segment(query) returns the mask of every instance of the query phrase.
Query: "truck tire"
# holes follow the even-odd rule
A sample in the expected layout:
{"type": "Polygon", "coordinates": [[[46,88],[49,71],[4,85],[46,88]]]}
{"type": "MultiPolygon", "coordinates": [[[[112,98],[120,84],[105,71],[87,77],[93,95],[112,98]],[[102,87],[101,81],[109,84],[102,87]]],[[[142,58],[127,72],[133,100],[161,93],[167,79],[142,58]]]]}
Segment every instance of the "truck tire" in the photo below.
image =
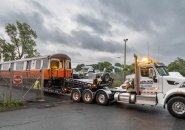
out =
{"type": "Polygon", "coordinates": [[[108,103],[108,98],[106,93],[102,91],[101,91],[97,93],[96,98],[96,102],[101,105],[107,105],[108,103]]]}
{"type": "Polygon", "coordinates": [[[111,79],[110,74],[106,73],[104,75],[103,73],[102,80],[103,82],[108,83],[111,79]]]}
{"type": "Polygon", "coordinates": [[[185,118],[185,98],[180,96],[176,96],[178,97],[174,97],[169,100],[167,104],[167,106],[169,113],[175,117],[180,118],[185,118]]]}
{"type": "Polygon", "coordinates": [[[71,95],[71,99],[75,102],[80,102],[81,100],[81,96],[80,92],[76,90],[72,90],[71,95]]]}
{"type": "Polygon", "coordinates": [[[82,99],[84,103],[89,104],[93,103],[93,95],[92,91],[88,90],[84,90],[82,93],[82,99]]]}

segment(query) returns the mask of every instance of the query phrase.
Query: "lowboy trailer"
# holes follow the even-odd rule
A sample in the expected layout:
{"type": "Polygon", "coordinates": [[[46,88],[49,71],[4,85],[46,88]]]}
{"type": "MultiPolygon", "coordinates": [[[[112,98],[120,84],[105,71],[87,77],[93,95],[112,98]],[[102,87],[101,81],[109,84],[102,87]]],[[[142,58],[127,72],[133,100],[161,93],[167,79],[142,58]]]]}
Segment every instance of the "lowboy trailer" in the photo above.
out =
{"type": "Polygon", "coordinates": [[[169,113],[175,117],[180,118],[185,118],[185,77],[174,77],[170,76],[164,64],[156,62],[151,59],[147,57],[143,58],[141,62],[139,62],[138,57],[134,54],[135,60],[135,76],[131,82],[125,82],[120,88],[116,89],[109,89],[109,84],[103,84],[97,79],[91,83],[87,83],[86,85],[81,85],[81,83],[77,83],[76,86],[73,86],[71,92],[71,98],[74,102],[78,102],[82,101],[85,103],[91,103],[95,101],[101,105],[107,105],[111,101],[115,101],[130,104],[138,104],[156,106],[163,106],[165,109],[166,105],[169,113]]]}

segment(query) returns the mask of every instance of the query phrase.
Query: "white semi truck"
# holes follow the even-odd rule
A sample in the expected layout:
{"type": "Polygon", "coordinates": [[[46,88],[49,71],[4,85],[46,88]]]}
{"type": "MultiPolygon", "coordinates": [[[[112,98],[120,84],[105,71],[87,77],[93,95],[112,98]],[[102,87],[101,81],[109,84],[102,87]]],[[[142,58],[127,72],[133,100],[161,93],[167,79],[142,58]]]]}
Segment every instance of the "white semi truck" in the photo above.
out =
{"type": "Polygon", "coordinates": [[[76,102],[80,102],[81,100],[85,103],[91,103],[95,101],[99,104],[103,105],[107,105],[109,101],[114,101],[131,104],[138,104],[156,106],[163,106],[165,109],[166,105],[169,113],[175,117],[180,118],[185,118],[185,77],[170,76],[164,64],[156,62],[151,59],[147,57],[143,58],[141,62],[139,62],[138,57],[134,54],[135,60],[135,78],[129,83],[125,83],[122,88],[114,89],[110,89],[105,85],[101,85],[101,80],[96,79],[90,84],[84,86],[79,84],[72,88],[71,99],[76,102]]]}

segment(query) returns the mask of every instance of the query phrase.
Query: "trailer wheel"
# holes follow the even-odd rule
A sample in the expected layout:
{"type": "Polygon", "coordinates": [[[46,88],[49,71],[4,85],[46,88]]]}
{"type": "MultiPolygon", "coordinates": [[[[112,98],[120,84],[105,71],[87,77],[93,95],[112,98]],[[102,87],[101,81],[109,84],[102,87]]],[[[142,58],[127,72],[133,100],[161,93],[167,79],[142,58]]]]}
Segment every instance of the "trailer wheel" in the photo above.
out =
{"type": "Polygon", "coordinates": [[[74,89],[71,93],[71,99],[75,102],[80,102],[81,100],[81,96],[79,91],[75,90],[74,89]]]}
{"type": "Polygon", "coordinates": [[[101,105],[107,105],[108,103],[108,98],[106,93],[102,91],[101,91],[97,93],[96,98],[96,102],[101,105]]]}
{"type": "Polygon", "coordinates": [[[185,118],[185,98],[183,97],[177,96],[179,97],[175,97],[169,100],[167,104],[167,106],[169,113],[175,117],[180,118],[185,118]]]}
{"type": "Polygon", "coordinates": [[[82,99],[84,103],[91,104],[93,101],[93,95],[92,91],[88,90],[84,90],[82,93],[82,99]]]}

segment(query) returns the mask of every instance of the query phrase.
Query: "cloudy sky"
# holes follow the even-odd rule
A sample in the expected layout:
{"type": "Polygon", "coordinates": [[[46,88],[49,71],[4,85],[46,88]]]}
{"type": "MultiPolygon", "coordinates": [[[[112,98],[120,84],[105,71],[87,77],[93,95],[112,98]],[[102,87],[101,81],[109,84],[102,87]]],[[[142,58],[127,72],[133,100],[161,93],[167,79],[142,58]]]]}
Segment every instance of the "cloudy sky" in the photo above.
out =
{"type": "Polygon", "coordinates": [[[17,21],[28,23],[37,33],[38,37],[37,42],[37,48],[41,55],[44,55],[56,53],[64,53],[69,55],[72,59],[73,66],[80,63],[89,64],[107,60],[112,63],[118,62],[123,63],[124,49],[124,44],[123,39],[128,37],[127,48],[127,63],[132,63],[134,59],[132,58],[134,53],[138,54],[140,57],[148,55],[156,60],[158,59],[167,64],[174,60],[177,57],[185,58],[185,1],[181,0],[46,0],[1,0],[0,9],[0,37],[7,39],[5,33],[4,26],[9,23],[14,23],[17,21]]]}

